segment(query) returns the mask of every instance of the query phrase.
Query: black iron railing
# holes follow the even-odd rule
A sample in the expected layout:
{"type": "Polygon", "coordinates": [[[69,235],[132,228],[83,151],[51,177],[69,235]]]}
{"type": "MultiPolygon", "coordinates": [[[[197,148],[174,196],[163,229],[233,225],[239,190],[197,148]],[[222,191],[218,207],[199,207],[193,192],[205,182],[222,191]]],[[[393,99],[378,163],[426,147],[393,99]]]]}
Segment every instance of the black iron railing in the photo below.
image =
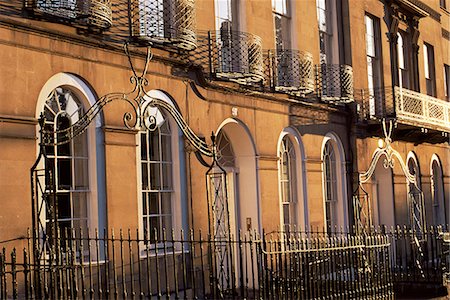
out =
{"type": "Polygon", "coordinates": [[[360,235],[349,232],[356,232],[357,226],[350,231],[349,229],[335,227],[330,233],[321,228],[312,228],[307,231],[302,231],[295,227],[290,228],[289,234],[281,232],[273,232],[266,235],[266,240],[269,236],[276,240],[285,237],[306,237],[310,239],[321,240],[325,238],[333,238],[345,236],[348,239],[364,237],[371,238],[381,236],[385,237],[386,241],[389,245],[389,256],[392,279],[395,288],[398,292],[403,288],[425,285],[438,287],[442,285],[443,276],[447,270],[447,263],[450,258],[450,253],[444,251],[442,236],[442,232],[448,232],[449,226],[430,226],[425,228],[419,233],[407,226],[401,226],[391,227],[382,226],[366,228],[360,235]]]}
{"type": "Polygon", "coordinates": [[[149,43],[171,45],[182,49],[191,50],[197,48],[197,40],[195,30],[195,0],[128,0],[129,6],[129,22],[131,38],[139,43],[149,43]]]}
{"type": "Polygon", "coordinates": [[[220,298],[285,299],[301,298],[316,299],[331,295],[338,298],[355,299],[387,297],[392,299],[393,291],[389,239],[383,235],[362,236],[340,235],[333,236],[275,235],[262,235],[248,232],[227,240],[214,240],[197,232],[165,233],[152,243],[138,232],[94,232],[71,230],[61,234],[59,256],[47,253],[40,259],[34,260],[35,254],[30,253],[32,241],[28,238],[28,248],[8,251],[4,248],[0,255],[0,298],[95,298],[160,297],[214,299],[220,298]],[[229,248],[225,257],[219,255],[218,248],[229,248]]]}
{"type": "Polygon", "coordinates": [[[226,80],[236,82],[240,84],[262,84],[264,79],[264,68],[261,42],[261,38],[255,35],[249,33],[230,30],[221,30],[217,31],[209,31],[198,34],[198,48],[189,55],[188,59],[194,63],[202,66],[207,77],[211,79],[226,80]]]}
{"type": "Polygon", "coordinates": [[[266,81],[270,86],[272,90],[300,96],[313,92],[315,88],[314,85],[314,67],[312,54],[303,51],[288,49],[290,50],[268,50],[266,57],[266,81]]]}
{"type": "Polygon", "coordinates": [[[93,0],[89,1],[75,0],[24,0],[24,9],[31,13],[35,17],[39,17],[48,19],[52,21],[58,20],[62,22],[67,22],[84,26],[102,29],[109,28],[112,24],[112,19],[111,0],[93,0]]]}
{"type": "Polygon", "coordinates": [[[350,102],[354,100],[353,93],[353,70],[351,66],[345,65],[322,64],[316,66],[315,70],[316,84],[316,92],[319,98],[324,101],[337,102],[350,102]]]}
{"type": "Polygon", "coordinates": [[[393,95],[393,91],[392,87],[387,87],[383,88],[361,89],[355,89],[354,94],[355,103],[357,104],[357,109],[358,117],[360,121],[375,119],[391,118],[395,116],[395,101],[393,95]]]}

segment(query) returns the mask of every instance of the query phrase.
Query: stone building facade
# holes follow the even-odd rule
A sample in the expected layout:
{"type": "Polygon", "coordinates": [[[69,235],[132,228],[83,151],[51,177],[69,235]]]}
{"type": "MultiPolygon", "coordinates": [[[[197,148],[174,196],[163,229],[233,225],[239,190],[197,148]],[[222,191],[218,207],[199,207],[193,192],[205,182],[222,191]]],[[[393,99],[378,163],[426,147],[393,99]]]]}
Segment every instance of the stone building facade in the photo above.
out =
{"type": "MultiPolygon", "coordinates": [[[[23,236],[32,224],[32,210],[30,172],[39,152],[39,115],[45,114],[47,131],[70,128],[104,96],[132,91],[130,61],[139,75],[144,69],[147,46],[151,46],[152,55],[146,76],[148,96],[158,98],[179,113],[195,134],[210,144],[211,131],[215,134],[219,162],[226,172],[231,227],[232,233],[250,228],[265,232],[322,227],[328,230],[357,224],[353,195],[359,185],[359,175],[367,171],[382,134],[381,120],[394,120],[393,146],[417,179],[424,204],[411,209],[408,191],[412,191],[399,162],[392,168],[383,168],[381,159],[370,180],[363,185],[371,205],[372,225],[411,224],[411,213],[421,209],[422,225],[447,223],[450,217],[450,192],[449,11],[443,0],[345,0],[263,1],[215,0],[83,1],[14,0],[0,2],[0,191],[0,240],[6,241],[23,236]],[[407,111],[407,103],[424,108],[407,111]],[[129,43],[129,57],[123,51],[125,42],[129,43]]],[[[59,211],[58,224],[64,227],[153,229],[170,228],[177,229],[208,228],[206,167],[201,162],[211,163],[211,158],[196,153],[172,115],[163,109],[151,108],[157,129],[150,131],[124,127],[124,113],[135,113],[126,101],[112,101],[105,106],[83,133],[69,143],[45,146],[54,170],[59,211]]]]}

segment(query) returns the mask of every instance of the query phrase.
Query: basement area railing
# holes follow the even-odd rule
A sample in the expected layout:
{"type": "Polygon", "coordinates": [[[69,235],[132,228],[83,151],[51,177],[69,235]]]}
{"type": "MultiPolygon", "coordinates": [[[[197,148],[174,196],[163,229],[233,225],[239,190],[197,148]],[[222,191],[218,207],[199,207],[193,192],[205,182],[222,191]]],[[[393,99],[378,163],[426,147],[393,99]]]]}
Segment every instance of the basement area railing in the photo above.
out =
{"type": "Polygon", "coordinates": [[[0,254],[0,298],[54,299],[69,298],[102,298],[165,297],[189,299],[198,298],[203,299],[236,298],[259,299],[319,299],[332,295],[338,299],[393,298],[392,264],[392,252],[390,242],[386,235],[378,234],[369,236],[339,235],[329,236],[285,235],[259,235],[253,232],[240,233],[236,237],[225,240],[214,240],[200,232],[165,232],[158,238],[154,233],[151,237],[138,231],[115,231],[91,232],[80,230],[67,230],[58,241],[61,248],[57,255],[32,253],[31,246],[33,241],[28,237],[28,248],[4,250],[0,254]],[[42,259],[33,259],[39,254],[42,259]]]}

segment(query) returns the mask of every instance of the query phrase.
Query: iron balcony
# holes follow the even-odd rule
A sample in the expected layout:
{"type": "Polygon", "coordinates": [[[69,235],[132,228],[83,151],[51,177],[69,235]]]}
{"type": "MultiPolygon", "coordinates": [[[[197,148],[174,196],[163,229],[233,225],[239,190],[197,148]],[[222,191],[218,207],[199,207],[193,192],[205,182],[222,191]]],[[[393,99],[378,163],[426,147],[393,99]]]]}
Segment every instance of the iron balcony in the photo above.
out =
{"type": "Polygon", "coordinates": [[[66,0],[24,0],[23,7],[31,17],[41,19],[65,23],[70,23],[74,25],[83,26],[96,29],[108,29],[112,24],[112,17],[111,0],[94,0],[88,1],[66,0]]]}
{"type": "Polygon", "coordinates": [[[192,50],[197,47],[197,39],[195,31],[195,0],[159,0],[155,1],[147,0],[128,0],[129,10],[129,22],[131,39],[142,44],[151,44],[171,46],[181,49],[192,50]]]}
{"type": "Polygon", "coordinates": [[[281,92],[299,96],[308,94],[314,91],[314,73],[313,56],[308,52],[290,49],[280,50],[268,50],[266,60],[267,64],[266,69],[267,80],[270,84],[271,89],[276,92],[281,92]]]}

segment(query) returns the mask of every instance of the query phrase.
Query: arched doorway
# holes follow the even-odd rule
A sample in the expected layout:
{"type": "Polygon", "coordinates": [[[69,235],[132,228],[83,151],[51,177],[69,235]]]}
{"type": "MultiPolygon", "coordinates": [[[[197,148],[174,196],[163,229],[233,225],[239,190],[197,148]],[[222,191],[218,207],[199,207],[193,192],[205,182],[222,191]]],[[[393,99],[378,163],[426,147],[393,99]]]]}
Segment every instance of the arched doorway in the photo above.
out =
{"type": "Polygon", "coordinates": [[[373,213],[373,225],[380,226],[382,225],[390,227],[391,226],[395,226],[395,218],[394,195],[393,184],[392,169],[384,167],[382,160],[379,160],[376,166],[372,179],[373,213]]]}
{"type": "Polygon", "coordinates": [[[218,130],[217,139],[218,162],[226,170],[227,174],[229,213],[230,211],[230,225],[231,233],[234,237],[239,230],[245,231],[249,229],[261,232],[258,175],[256,171],[256,156],[254,144],[248,130],[243,123],[235,119],[228,119],[222,123],[218,130]]]}

